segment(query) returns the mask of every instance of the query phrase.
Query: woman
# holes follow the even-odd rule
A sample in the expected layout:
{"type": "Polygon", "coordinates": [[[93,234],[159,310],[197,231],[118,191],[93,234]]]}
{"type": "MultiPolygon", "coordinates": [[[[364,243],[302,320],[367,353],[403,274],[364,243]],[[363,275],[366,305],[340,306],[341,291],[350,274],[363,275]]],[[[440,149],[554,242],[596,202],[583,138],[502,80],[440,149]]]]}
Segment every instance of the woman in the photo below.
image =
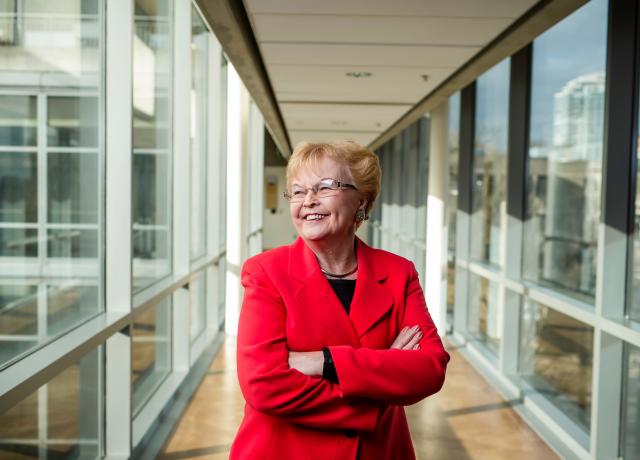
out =
{"type": "Polygon", "coordinates": [[[295,243],[265,252],[247,260],[241,273],[245,292],[239,323],[237,350],[238,378],[246,401],[244,418],[231,448],[231,459],[322,459],[415,459],[403,406],[413,404],[438,391],[442,387],[448,357],[427,310],[416,270],[411,262],[394,254],[369,247],[355,236],[356,229],[367,217],[379,192],[381,175],[378,159],[372,152],[353,142],[331,144],[300,144],[291,156],[287,169],[287,197],[290,202],[290,214],[299,236],[295,243]]]}

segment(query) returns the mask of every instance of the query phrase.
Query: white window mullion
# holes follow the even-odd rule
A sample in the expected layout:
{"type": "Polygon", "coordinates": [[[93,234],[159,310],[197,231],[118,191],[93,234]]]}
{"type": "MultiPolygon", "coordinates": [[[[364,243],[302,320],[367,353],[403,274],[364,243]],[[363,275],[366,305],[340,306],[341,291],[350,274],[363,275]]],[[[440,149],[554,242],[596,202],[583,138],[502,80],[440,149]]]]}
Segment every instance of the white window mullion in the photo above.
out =
{"type": "MultiPolygon", "coordinates": [[[[187,275],[190,270],[190,190],[189,182],[190,168],[190,128],[191,70],[191,2],[174,2],[173,7],[174,26],[172,54],[173,58],[173,93],[172,97],[173,117],[173,159],[171,166],[173,181],[172,225],[173,231],[173,273],[177,276],[187,275]]],[[[173,294],[173,371],[186,371],[189,367],[189,301],[190,297],[187,289],[181,288],[173,294]]]]}
{"type": "MultiPolygon", "coordinates": [[[[105,131],[106,145],[106,226],[105,240],[106,244],[106,312],[128,314],[131,310],[132,282],[131,259],[131,208],[132,196],[131,179],[132,157],[132,47],[133,21],[133,0],[118,2],[109,2],[106,7],[106,127],[105,131]]],[[[110,458],[128,458],[131,450],[131,409],[130,405],[131,385],[131,340],[129,336],[119,332],[109,338],[106,343],[105,384],[105,412],[106,426],[105,453],[110,458]]]]}
{"type": "MultiPolygon", "coordinates": [[[[210,34],[208,50],[208,70],[209,80],[208,103],[207,130],[209,134],[207,138],[207,179],[207,225],[206,246],[209,257],[219,255],[221,222],[225,217],[220,215],[223,208],[221,204],[226,197],[220,195],[219,177],[227,172],[220,168],[222,155],[226,155],[226,151],[222,151],[222,138],[221,134],[222,120],[222,113],[220,109],[223,97],[221,84],[222,56],[221,46],[214,37],[210,34]]],[[[207,270],[206,281],[207,328],[217,332],[220,321],[218,317],[218,290],[224,287],[218,285],[220,264],[216,264],[213,268],[207,270]]]]}

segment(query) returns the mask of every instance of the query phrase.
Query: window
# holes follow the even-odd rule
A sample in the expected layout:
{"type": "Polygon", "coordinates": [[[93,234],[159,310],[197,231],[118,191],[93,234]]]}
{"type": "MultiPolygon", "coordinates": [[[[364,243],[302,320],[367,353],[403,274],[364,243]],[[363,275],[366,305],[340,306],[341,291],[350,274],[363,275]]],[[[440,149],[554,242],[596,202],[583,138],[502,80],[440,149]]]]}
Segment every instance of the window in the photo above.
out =
{"type": "Polygon", "coordinates": [[[500,294],[501,290],[498,284],[483,277],[470,273],[469,276],[469,298],[468,331],[471,336],[486,346],[487,350],[498,356],[501,337],[501,320],[503,316],[504,302],[504,298],[500,294]]]}
{"type": "Polygon", "coordinates": [[[191,281],[189,286],[190,298],[190,338],[192,342],[205,330],[206,324],[206,271],[201,271],[196,278],[191,281]]]}
{"type": "Polygon", "coordinates": [[[623,398],[621,406],[623,410],[623,419],[621,429],[621,457],[627,459],[640,458],[640,438],[637,436],[640,431],[640,348],[627,344],[625,348],[626,373],[623,377],[623,386],[624,384],[623,398]]]}
{"type": "Polygon", "coordinates": [[[59,2],[18,2],[0,3],[0,14],[5,27],[0,28],[0,59],[3,82],[20,82],[10,84],[0,83],[0,274],[0,368],[5,367],[24,354],[79,325],[102,311],[103,267],[104,194],[103,185],[104,144],[102,128],[104,124],[102,75],[103,71],[103,32],[102,1],[87,0],[64,5],[59,2]]]}
{"type": "Polygon", "coordinates": [[[508,122],[508,105],[510,72],[509,60],[504,60],[477,79],[476,88],[475,140],[474,153],[473,212],[471,219],[471,239],[470,244],[471,258],[499,266],[503,265],[502,259],[503,255],[501,247],[504,237],[506,221],[506,173],[508,122]]]}
{"type": "Polygon", "coordinates": [[[446,221],[447,229],[447,280],[446,301],[447,307],[448,323],[452,324],[455,300],[455,259],[456,237],[456,222],[458,202],[458,173],[459,151],[460,121],[460,93],[458,92],[450,97],[448,103],[448,188],[446,221]]]}
{"type": "Polygon", "coordinates": [[[172,306],[171,297],[168,297],[156,304],[147,308],[135,316],[131,331],[132,351],[132,410],[135,415],[171,371],[171,342],[172,306]]]}
{"type": "Polygon", "coordinates": [[[195,260],[204,255],[206,250],[206,220],[207,170],[208,138],[207,134],[208,118],[208,41],[210,33],[196,8],[192,6],[191,56],[192,60],[191,111],[190,115],[191,128],[190,177],[191,225],[191,259],[195,260]]]}
{"type": "Polygon", "coordinates": [[[133,221],[132,235],[133,283],[136,292],[171,273],[171,225],[172,221],[171,204],[171,166],[172,140],[171,91],[172,86],[171,31],[172,17],[169,0],[137,1],[135,3],[135,16],[133,46],[133,157],[132,209],[133,221]]]}
{"type": "Polygon", "coordinates": [[[0,458],[68,458],[93,459],[102,457],[102,420],[103,414],[101,373],[102,349],[98,348],[89,353],[36,390],[19,403],[0,415],[0,458]]]}
{"type": "Polygon", "coordinates": [[[600,215],[606,50],[607,28],[607,1],[594,0],[536,39],[533,45],[529,163],[529,181],[527,219],[525,224],[524,275],[527,279],[549,286],[591,303],[595,294],[597,255],[597,231],[600,215]]]}
{"type": "Polygon", "coordinates": [[[525,299],[521,321],[520,366],[520,373],[534,388],[586,431],[589,432],[591,415],[593,342],[594,332],[592,327],[530,299],[525,299]]]}

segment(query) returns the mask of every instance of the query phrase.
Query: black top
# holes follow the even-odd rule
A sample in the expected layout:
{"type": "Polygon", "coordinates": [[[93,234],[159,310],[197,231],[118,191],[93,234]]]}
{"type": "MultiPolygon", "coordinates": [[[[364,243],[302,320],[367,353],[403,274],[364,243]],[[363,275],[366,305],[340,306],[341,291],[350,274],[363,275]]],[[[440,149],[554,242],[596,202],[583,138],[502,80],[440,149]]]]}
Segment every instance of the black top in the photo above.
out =
{"type": "Polygon", "coordinates": [[[350,305],[352,301],[355,289],[356,280],[335,279],[328,279],[330,284],[344,308],[348,315],[350,311],[350,305]]]}
{"type": "MultiPolygon", "coordinates": [[[[329,282],[336,295],[342,304],[347,314],[350,312],[350,305],[352,301],[355,289],[356,280],[332,279],[328,279],[329,282]]],[[[335,383],[338,383],[338,378],[332,358],[329,350],[326,346],[323,350],[324,357],[325,359],[323,369],[323,378],[335,383]]]]}

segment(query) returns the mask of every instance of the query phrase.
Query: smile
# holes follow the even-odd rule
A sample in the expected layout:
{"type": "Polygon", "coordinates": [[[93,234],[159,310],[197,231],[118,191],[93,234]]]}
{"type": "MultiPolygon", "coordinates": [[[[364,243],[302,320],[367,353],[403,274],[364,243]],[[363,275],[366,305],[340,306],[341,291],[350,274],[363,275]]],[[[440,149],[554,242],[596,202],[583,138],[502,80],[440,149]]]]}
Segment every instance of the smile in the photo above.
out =
{"type": "Polygon", "coordinates": [[[317,221],[322,219],[328,215],[322,214],[309,214],[302,218],[306,221],[317,221]]]}

